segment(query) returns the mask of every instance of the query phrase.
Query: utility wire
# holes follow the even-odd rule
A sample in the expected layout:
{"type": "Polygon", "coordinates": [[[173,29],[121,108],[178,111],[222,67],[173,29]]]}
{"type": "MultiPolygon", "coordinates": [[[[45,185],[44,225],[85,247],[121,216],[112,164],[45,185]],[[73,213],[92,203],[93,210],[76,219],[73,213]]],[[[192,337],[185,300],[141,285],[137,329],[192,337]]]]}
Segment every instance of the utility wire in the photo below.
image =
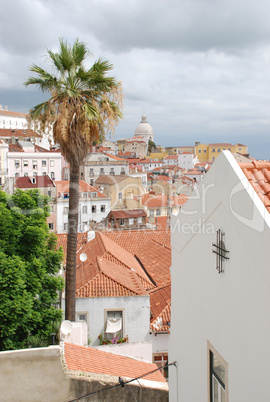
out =
{"type": "Polygon", "coordinates": [[[177,363],[175,360],[174,362],[166,364],[165,365],[161,367],[146,373],[140,376],[128,381],[124,382],[124,381],[120,376],[119,379],[119,383],[115,385],[96,391],[91,393],[68,401],[66,402],[75,402],[84,398],[109,390],[120,386],[124,387],[124,385],[128,384],[146,376],[165,368],[170,366],[173,365],[176,367],[177,367],[177,363]]]}

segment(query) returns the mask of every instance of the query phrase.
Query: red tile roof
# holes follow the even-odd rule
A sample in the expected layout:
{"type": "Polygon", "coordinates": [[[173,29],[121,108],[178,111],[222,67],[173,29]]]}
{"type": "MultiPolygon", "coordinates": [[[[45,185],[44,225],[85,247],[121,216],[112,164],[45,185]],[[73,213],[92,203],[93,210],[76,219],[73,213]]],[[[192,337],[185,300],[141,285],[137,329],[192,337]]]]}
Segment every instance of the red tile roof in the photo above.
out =
{"type": "Polygon", "coordinates": [[[178,155],[169,155],[164,158],[166,160],[177,160],[178,159],[178,155]]]}
{"type": "Polygon", "coordinates": [[[40,188],[51,187],[55,187],[55,185],[48,175],[36,176],[32,179],[35,179],[35,183],[28,177],[20,177],[16,178],[16,187],[22,189],[40,188]]]}
{"type": "MultiPolygon", "coordinates": [[[[66,233],[62,233],[60,234],[56,234],[57,236],[57,246],[58,248],[61,247],[63,248],[64,255],[64,259],[66,259],[67,247],[67,235],[66,233]]],[[[78,233],[77,236],[77,250],[79,250],[86,242],[87,244],[87,239],[88,233],[86,232],[82,232],[84,233],[78,233]]]]}
{"type": "Polygon", "coordinates": [[[0,136],[3,137],[10,137],[14,136],[15,138],[20,137],[27,138],[32,137],[36,137],[40,138],[43,137],[39,134],[30,129],[0,129],[0,136]]]}
{"type": "Polygon", "coordinates": [[[10,117],[8,116],[13,117],[17,117],[26,118],[27,114],[26,113],[16,112],[5,110],[0,110],[0,115],[3,116],[10,117]]]}
{"type": "Polygon", "coordinates": [[[116,230],[112,231],[104,232],[102,233],[108,237],[120,246],[134,255],[138,252],[138,250],[144,246],[148,242],[153,239],[166,246],[170,248],[171,240],[171,235],[170,230],[147,230],[117,231],[116,230]]]}
{"type": "Polygon", "coordinates": [[[146,217],[147,215],[143,209],[134,209],[130,210],[119,210],[111,211],[109,215],[117,219],[133,218],[140,217],[146,217]]]}
{"type": "Polygon", "coordinates": [[[96,184],[104,184],[113,185],[127,178],[129,176],[123,175],[100,175],[95,181],[96,184]]]}
{"type": "Polygon", "coordinates": [[[169,332],[171,319],[171,286],[170,282],[166,284],[149,291],[150,299],[151,318],[150,323],[150,328],[155,332],[162,331],[169,332]]]}
{"type": "Polygon", "coordinates": [[[269,213],[270,211],[270,162],[263,162],[253,161],[250,163],[240,163],[239,165],[252,186],[256,192],[266,208],[269,213]]]}
{"type": "Polygon", "coordinates": [[[159,286],[170,281],[171,252],[171,248],[164,245],[155,240],[151,239],[141,249],[137,251],[136,256],[144,267],[152,280],[158,287],[159,286]]]}
{"type": "MultiPolygon", "coordinates": [[[[80,193],[83,192],[96,192],[98,198],[105,198],[107,197],[96,188],[90,185],[84,181],[80,179],[79,184],[79,189],[80,193]]],[[[69,193],[69,181],[56,181],[54,182],[57,188],[57,192],[60,193],[69,193]]]]}
{"type": "MultiPolygon", "coordinates": [[[[113,376],[128,379],[133,379],[139,377],[158,368],[155,364],[140,361],[127,357],[106,352],[89,347],[84,347],[68,343],[65,343],[64,350],[64,356],[68,371],[69,370],[97,374],[113,376]]],[[[161,382],[164,383],[166,380],[159,370],[144,377],[145,380],[161,382]]]]}
{"type": "MultiPolygon", "coordinates": [[[[154,286],[139,263],[134,256],[114,242],[102,233],[96,231],[95,238],[84,245],[82,247],[77,253],[77,258],[76,262],[78,274],[76,289],[80,289],[78,288],[85,284],[80,281],[82,277],[87,279],[88,282],[93,276],[93,268],[88,274],[87,267],[92,265],[97,273],[101,270],[100,261],[109,261],[126,269],[128,274],[130,270],[137,274],[145,289],[150,289],[154,286]],[[87,260],[83,265],[79,258],[81,253],[85,253],[87,256],[87,260]],[[84,272],[82,275],[79,271],[84,268],[84,272]]],[[[116,281],[117,278],[113,277],[116,281]]],[[[121,283],[120,279],[118,282],[121,283]]]]}

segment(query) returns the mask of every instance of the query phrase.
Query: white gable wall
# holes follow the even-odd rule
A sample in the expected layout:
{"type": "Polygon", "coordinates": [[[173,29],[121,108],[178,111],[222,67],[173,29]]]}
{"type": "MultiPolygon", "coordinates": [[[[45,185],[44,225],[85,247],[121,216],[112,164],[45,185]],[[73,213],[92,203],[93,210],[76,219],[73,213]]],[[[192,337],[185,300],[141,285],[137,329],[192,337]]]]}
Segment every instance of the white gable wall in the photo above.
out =
{"type": "Polygon", "coordinates": [[[261,402],[269,400],[269,366],[270,350],[269,346],[270,330],[270,272],[269,268],[270,252],[270,233],[269,215],[253,189],[247,188],[248,182],[243,173],[228,151],[220,156],[199,186],[200,195],[190,198],[177,217],[172,222],[172,310],[169,361],[178,361],[178,372],[173,366],[170,371],[170,401],[208,401],[207,340],[212,344],[228,364],[228,389],[230,402],[252,402],[256,400],[261,402]],[[216,232],[219,228],[225,232],[225,246],[230,252],[230,260],[224,263],[224,273],[220,274],[216,271],[216,257],[212,250],[212,243],[216,243],[216,232]]]}

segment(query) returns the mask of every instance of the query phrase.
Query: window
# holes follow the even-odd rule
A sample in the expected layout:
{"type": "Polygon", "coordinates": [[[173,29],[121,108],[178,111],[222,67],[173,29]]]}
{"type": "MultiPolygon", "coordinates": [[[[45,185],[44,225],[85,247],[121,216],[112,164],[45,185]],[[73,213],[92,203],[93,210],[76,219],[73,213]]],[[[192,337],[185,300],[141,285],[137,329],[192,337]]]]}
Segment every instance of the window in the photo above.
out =
{"type": "Polygon", "coordinates": [[[142,224],[142,217],[138,217],[137,220],[138,224],[142,224]]]}
{"type": "Polygon", "coordinates": [[[134,218],[129,218],[129,225],[134,225],[134,218]]]}
{"type": "Polygon", "coordinates": [[[100,212],[105,212],[106,210],[106,209],[105,205],[101,205],[100,210],[100,212]]]}
{"type": "Polygon", "coordinates": [[[28,167],[28,160],[23,160],[23,165],[24,167],[28,167]]]}
{"type": "Polygon", "coordinates": [[[87,206],[82,206],[82,212],[83,214],[87,214],[87,206]]]}
{"type": "Polygon", "coordinates": [[[53,230],[54,228],[54,223],[49,223],[48,225],[50,230],[53,230]]]}
{"type": "Polygon", "coordinates": [[[96,205],[92,205],[92,213],[96,213],[97,211],[96,205]]]}
{"type": "Polygon", "coordinates": [[[203,152],[206,153],[206,149],[204,149],[203,152]]]}
{"type": "Polygon", "coordinates": [[[123,199],[123,195],[122,192],[119,192],[118,195],[118,199],[121,200],[123,199]]]}
{"type": "Polygon", "coordinates": [[[113,216],[111,219],[111,225],[114,226],[115,221],[113,216]]]}
{"type": "Polygon", "coordinates": [[[46,167],[46,160],[42,160],[42,167],[46,167]]]}
{"type": "Polygon", "coordinates": [[[125,219],[122,218],[119,220],[120,226],[124,226],[125,222],[125,219]]]}
{"type": "Polygon", "coordinates": [[[55,172],[51,172],[50,175],[52,180],[55,180],[55,172]]]}
{"type": "Polygon", "coordinates": [[[150,216],[152,216],[153,218],[154,214],[154,210],[150,210],[150,216]]]}
{"type": "Polygon", "coordinates": [[[161,215],[161,211],[162,210],[158,209],[156,211],[156,216],[160,216],[161,215]]]}
{"type": "Polygon", "coordinates": [[[114,168],[111,168],[110,171],[110,175],[114,175],[115,173],[114,172],[114,168]]]}
{"type": "Polygon", "coordinates": [[[64,231],[66,232],[68,229],[68,223],[64,223],[64,231]]]}
{"type": "Polygon", "coordinates": [[[213,147],[212,152],[215,152],[215,148],[214,149],[213,147]]]}
{"type": "Polygon", "coordinates": [[[68,210],[69,208],[68,207],[64,207],[64,214],[68,214],[68,210]]]}
{"type": "Polygon", "coordinates": [[[52,191],[50,190],[48,190],[48,196],[51,197],[52,195],[52,191]]]}
{"type": "Polygon", "coordinates": [[[100,168],[100,174],[103,175],[104,173],[104,168],[100,168]]]}
{"type": "Polygon", "coordinates": [[[106,339],[112,339],[115,337],[123,338],[124,331],[123,324],[123,320],[124,312],[121,308],[116,310],[105,310],[105,334],[104,334],[106,339]]]}
{"type": "Polygon", "coordinates": [[[54,160],[50,160],[50,167],[54,167],[55,165],[55,161],[54,160]]]}
{"type": "Polygon", "coordinates": [[[124,175],[125,174],[125,170],[122,166],[121,171],[121,175],[124,175]]]}
{"type": "Polygon", "coordinates": [[[43,177],[44,176],[48,174],[46,172],[42,172],[43,177]]]}
{"type": "Polygon", "coordinates": [[[198,152],[201,153],[201,149],[199,149],[198,152]]]}
{"type": "Polygon", "coordinates": [[[94,175],[94,169],[92,168],[90,168],[89,174],[90,176],[94,175]]]}
{"type": "Polygon", "coordinates": [[[19,168],[20,165],[19,160],[15,160],[14,162],[15,168],[19,168]]]}
{"type": "Polygon", "coordinates": [[[217,151],[220,152],[220,148],[219,147],[217,151]]]}
{"type": "Polygon", "coordinates": [[[15,173],[15,177],[20,177],[20,174],[19,173],[15,173]]]}
{"type": "Polygon", "coordinates": [[[27,171],[26,173],[25,171],[24,176],[27,177],[28,175],[27,171]]]}
{"type": "MultiPolygon", "coordinates": [[[[154,353],[153,356],[153,363],[157,365],[158,368],[162,367],[168,363],[168,354],[166,353],[154,353]]],[[[161,369],[160,371],[166,379],[167,377],[168,379],[168,367],[164,368],[166,369],[161,369]]]]}
{"type": "Polygon", "coordinates": [[[37,169],[37,160],[33,160],[32,163],[33,169],[37,169]]]}
{"type": "Polygon", "coordinates": [[[92,198],[96,198],[97,196],[97,192],[92,192],[91,195],[92,198]]]}
{"type": "Polygon", "coordinates": [[[209,402],[228,402],[228,365],[221,356],[208,341],[208,362],[209,370],[208,368],[209,384],[209,402]]]}

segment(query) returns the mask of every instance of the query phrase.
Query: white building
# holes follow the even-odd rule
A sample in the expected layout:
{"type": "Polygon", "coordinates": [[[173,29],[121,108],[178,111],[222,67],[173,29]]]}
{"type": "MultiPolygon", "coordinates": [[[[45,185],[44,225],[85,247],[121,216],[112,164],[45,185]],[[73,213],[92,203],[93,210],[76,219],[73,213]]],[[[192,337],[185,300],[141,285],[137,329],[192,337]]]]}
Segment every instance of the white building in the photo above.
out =
{"type": "Polygon", "coordinates": [[[178,160],[177,165],[182,168],[187,169],[185,170],[193,169],[195,165],[198,161],[197,156],[190,152],[180,152],[182,153],[178,153],[178,160]]]}
{"type": "Polygon", "coordinates": [[[153,129],[147,120],[147,117],[144,113],[141,118],[141,122],[140,123],[137,127],[135,131],[134,137],[142,137],[147,144],[148,144],[149,141],[153,141],[154,143],[154,133],[153,129]]]}
{"type": "Polygon", "coordinates": [[[127,161],[114,155],[110,155],[101,153],[97,153],[91,152],[87,156],[83,166],[81,166],[81,178],[85,181],[91,185],[93,185],[95,180],[101,175],[129,175],[129,165],[127,161]]]}
{"type": "Polygon", "coordinates": [[[30,141],[19,141],[15,144],[9,144],[9,151],[7,155],[8,173],[8,177],[36,176],[47,175],[54,180],[61,180],[61,160],[62,156],[60,152],[52,152],[46,149],[40,147],[34,144],[30,141]]]}
{"type": "MultiPolygon", "coordinates": [[[[91,225],[91,222],[101,222],[107,216],[110,211],[111,204],[111,200],[95,188],[80,179],[79,216],[78,231],[87,231],[91,225]]],[[[57,233],[66,233],[68,230],[68,220],[69,198],[69,181],[54,181],[57,188],[57,212],[56,221],[57,233]]]]}
{"type": "Polygon", "coordinates": [[[181,401],[222,402],[269,402],[270,320],[270,273],[269,269],[270,253],[270,202],[269,193],[270,163],[253,162],[239,166],[229,151],[223,151],[199,186],[197,197],[191,197],[177,217],[171,222],[172,238],[172,310],[169,361],[177,361],[179,366],[170,368],[170,400],[174,402],[181,401]]]}

